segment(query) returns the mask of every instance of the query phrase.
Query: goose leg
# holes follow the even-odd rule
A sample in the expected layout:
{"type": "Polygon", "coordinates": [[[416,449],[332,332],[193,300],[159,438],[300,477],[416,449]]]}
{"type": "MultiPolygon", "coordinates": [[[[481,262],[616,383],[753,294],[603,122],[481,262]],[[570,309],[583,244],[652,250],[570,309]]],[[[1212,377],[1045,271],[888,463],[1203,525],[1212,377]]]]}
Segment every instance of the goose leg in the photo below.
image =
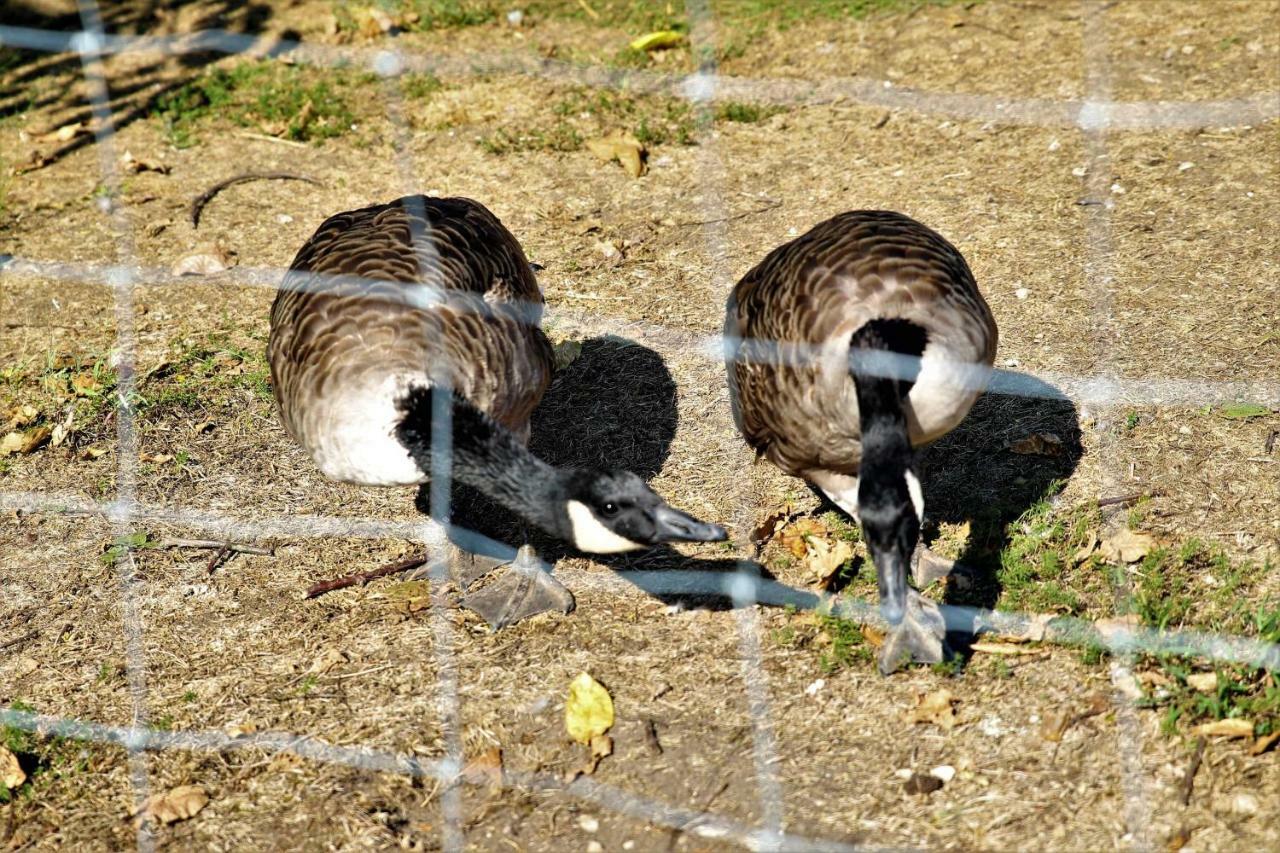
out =
{"type": "Polygon", "coordinates": [[[531,546],[525,545],[520,548],[514,561],[507,565],[501,578],[474,593],[469,593],[462,598],[460,604],[474,611],[487,621],[495,631],[534,615],[545,612],[570,613],[575,607],[574,595],[546,570],[531,546]]]}
{"type": "Polygon", "coordinates": [[[920,595],[916,590],[909,588],[903,618],[899,623],[891,627],[878,656],[878,666],[882,675],[887,675],[912,662],[932,664],[944,661],[952,654],[945,640],[946,626],[944,617],[936,604],[920,595]]]}

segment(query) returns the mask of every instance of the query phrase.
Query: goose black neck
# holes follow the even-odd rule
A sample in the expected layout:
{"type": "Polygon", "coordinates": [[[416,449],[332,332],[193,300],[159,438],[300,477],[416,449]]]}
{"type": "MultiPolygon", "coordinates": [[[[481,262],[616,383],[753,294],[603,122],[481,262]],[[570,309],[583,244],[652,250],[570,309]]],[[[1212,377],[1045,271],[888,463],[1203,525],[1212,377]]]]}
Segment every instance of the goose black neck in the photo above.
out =
{"type": "MultiPolygon", "coordinates": [[[[505,427],[455,392],[449,395],[452,451],[449,469],[453,478],[474,488],[551,534],[564,537],[571,533],[564,508],[566,474],[534,455],[505,427]]],[[[433,389],[426,387],[413,387],[401,403],[402,419],[396,435],[424,473],[431,475],[433,460],[433,425],[438,414],[433,389]]]]}
{"type": "Polygon", "coordinates": [[[863,325],[851,338],[851,373],[855,383],[860,419],[862,450],[861,480],[873,489],[876,484],[891,484],[896,493],[911,462],[912,454],[904,403],[919,371],[919,360],[927,342],[925,330],[912,322],[900,320],[876,320],[863,325]]]}

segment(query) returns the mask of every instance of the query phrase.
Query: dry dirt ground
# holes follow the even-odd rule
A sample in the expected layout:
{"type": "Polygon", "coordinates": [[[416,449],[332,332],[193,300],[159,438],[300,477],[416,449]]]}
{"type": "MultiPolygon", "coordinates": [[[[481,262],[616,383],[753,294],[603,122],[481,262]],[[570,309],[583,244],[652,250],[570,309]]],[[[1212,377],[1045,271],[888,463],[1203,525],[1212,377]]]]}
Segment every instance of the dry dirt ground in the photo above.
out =
{"type": "MultiPolygon", "coordinates": [[[[1052,646],[1011,658],[975,655],[959,673],[918,668],[882,679],[842,631],[799,612],[646,592],[619,568],[733,570],[756,523],[790,498],[802,512],[818,506],[804,489],[753,460],[733,430],[721,365],[698,344],[718,332],[727,288],[770,248],[827,216],[854,207],[903,209],[947,235],[967,256],[1001,326],[1000,365],[1043,376],[1125,378],[1118,400],[1052,404],[988,398],[957,436],[930,452],[929,513],[947,531],[996,501],[1006,525],[1063,477],[1057,509],[1130,493],[1152,494],[1137,522],[1161,541],[1206,540],[1235,563],[1274,564],[1280,551],[1277,360],[1280,356],[1280,123],[1280,3],[1200,2],[893,4],[866,17],[798,15],[783,28],[745,3],[711,4],[726,17],[694,33],[719,45],[720,72],[742,78],[832,79],[1011,99],[1260,100],[1272,117],[1220,126],[1100,134],[832,100],[744,112],[737,121],[662,95],[606,97],[563,78],[464,68],[480,51],[545,69],[612,62],[645,20],[601,3],[600,21],[569,2],[514,28],[496,22],[392,37],[333,32],[330,4],[103,3],[104,17],[120,33],[169,34],[216,26],[361,51],[393,45],[449,68],[402,88],[346,71],[353,129],[300,144],[280,140],[279,118],[195,117],[181,148],[157,109],[166,93],[240,58],[129,52],[102,62],[114,137],[75,133],[106,128],[77,57],[6,52],[0,124],[0,252],[15,258],[0,274],[0,415],[38,410],[17,432],[70,423],[60,441],[0,459],[0,705],[114,727],[141,723],[175,735],[175,747],[128,754],[121,746],[6,731],[31,781],[0,804],[0,846],[31,848],[351,849],[440,846],[445,804],[458,797],[467,850],[713,850],[737,848],[736,831],[776,820],[788,835],[880,848],[1273,850],[1280,846],[1280,753],[1249,754],[1250,740],[1209,739],[1189,797],[1184,784],[1194,738],[1127,698],[1119,661],[1052,646]],[[637,469],[682,508],[731,525],[737,543],[602,564],[568,554],[556,565],[579,600],[574,615],[538,618],[498,633],[452,605],[436,620],[421,591],[390,579],[304,601],[310,583],[379,565],[414,550],[405,538],[351,535],[309,539],[324,518],[416,521],[413,489],[365,490],[327,482],[286,436],[274,414],[262,361],[274,274],[327,214],[412,192],[467,195],[490,205],[540,263],[553,331],[587,342],[538,415],[533,446],[558,462],[607,462],[637,469]],[[351,758],[376,753],[428,762],[446,755],[440,679],[455,682],[464,756],[502,748],[506,785],[454,784],[351,758]],[[585,757],[561,724],[567,685],[584,669],[608,686],[617,710],[613,751],[587,779],[562,781],[585,757]],[[209,529],[175,514],[247,521],[275,556],[236,555],[210,574],[208,551],[110,548],[116,536],[207,537],[209,529]],[[210,799],[193,818],[139,831],[130,817],[139,790],[159,793],[199,785],[210,799]],[[636,127],[648,122],[648,173],[636,180],[574,139],[636,127]],[[323,186],[270,180],[223,190],[192,229],[186,208],[207,187],[238,172],[283,170],[315,177],[323,186]],[[176,280],[167,273],[179,258],[212,244],[236,254],[231,272],[176,280]],[[110,404],[119,356],[137,365],[132,433],[110,404]],[[955,699],[955,727],[909,720],[919,696],[946,688],[955,699]],[[140,521],[57,511],[132,494],[144,508],[140,521]],[[1039,431],[1064,437],[1063,457],[1015,456],[1006,443],[1039,431]],[[899,773],[955,767],[941,791],[907,794],[899,773]],[[1086,711],[1099,692],[1108,700],[1053,743],[1041,734],[1046,716],[1086,711]],[[180,747],[180,734],[277,739],[220,749],[180,747]],[[110,287],[106,267],[143,267],[132,286],[110,287]],[[1214,399],[1224,382],[1253,383],[1253,397],[1214,399]],[[167,171],[118,172],[124,152],[167,171]],[[1154,380],[1196,380],[1182,399],[1154,380]],[[1222,416],[1230,402],[1258,406],[1251,417],[1222,416]],[[704,810],[734,825],[687,823],[704,810]]],[[[54,2],[3,4],[5,21],[77,30],[78,18],[54,2]]],[[[1238,593],[1251,606],[1274,602],[1280,580],[1264,570],[1238,593]]],[[[647,71],[682,73],[694,65],[683,47],[650,60],[647,71]]],[[[780,558],[767,566],[782,584],[809,589],[804,570],[780,558]]]]}

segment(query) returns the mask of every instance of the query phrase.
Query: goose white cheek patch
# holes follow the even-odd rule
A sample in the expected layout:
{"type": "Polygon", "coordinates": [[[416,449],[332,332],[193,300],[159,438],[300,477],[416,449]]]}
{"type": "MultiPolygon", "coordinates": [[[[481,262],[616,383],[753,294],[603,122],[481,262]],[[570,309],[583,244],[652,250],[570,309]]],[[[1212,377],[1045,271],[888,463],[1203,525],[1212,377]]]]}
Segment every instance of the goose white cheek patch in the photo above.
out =
{"type": "Polygon", "coordinates": [[[584,503],[570,500],[567,504],[567,511],[572,527],[575,547],[584,552],[605,554],[618,553],[640,549],[646,546],[621,536],[604,526],[584,503]]]}
{"type": "Polygon", "coordinates": [[[923,509],[924,505],[922,489],[919,479],[914,472],[908,469],[905,475],[909,494],[917,516],[917,520],[923,521],[923,509]]]}

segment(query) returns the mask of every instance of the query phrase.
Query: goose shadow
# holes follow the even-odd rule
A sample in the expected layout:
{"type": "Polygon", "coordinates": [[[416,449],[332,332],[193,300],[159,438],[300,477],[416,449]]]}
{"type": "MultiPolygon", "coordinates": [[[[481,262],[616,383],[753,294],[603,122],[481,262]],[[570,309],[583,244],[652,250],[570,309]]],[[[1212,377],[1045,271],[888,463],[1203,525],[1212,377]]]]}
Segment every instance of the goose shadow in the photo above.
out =
{"type": "Polygon", "coordinates": [[[1007,528],[1030,508],[1056,494],[1058,483],[1072,475],[1083,453],[1077,406],[1053,385],[1030,376],[998,371],[988,391],[980,397],[967,417],[956,429],[926,449],[923,456],[926,534],[940,522],[970,524],[970,534],[943,599],[945,603],[990,609],[995,606],[1003,590],[999,576],[1001,553],[1011,540],[1007,528]],[[1011,447],[1035,436],[1053,436],[1039,453],[1017,453],[1011,447]]]}
{"type": "MultiPolygon", "coordinates": [[[[662,358],[653,350],[623,337],[605,336],[583,341],[578,358],[556,372],[549,389],[531,418],[530,450],[555,467],[598,467],[630,470],[647,481],[658,475],[668,457],[678,421],[676,384],[662,358]]],[[[663,602],[719,607],[732,605],[721,590],[723,585],[704,573],[722,574],[738,571],[740,563],[733,559],[718,560],[690,558],[667,546],[624,555],[583,555],[569,545],[521,521],[514,513],[464,484],[454,483],[451,488],[452,525],[514,547],[528,541],[544,561],[553,564],[564,557],[585,556],[610,568],[663,602]],[[662,573],[691,571],[688,584],[661,579],[662,573]]],[[[430,483],[419,488],[416,504],[420,511],[428,512],[430,483]]],[[[474,538],[468,548],[485,550],[474,538]]]]}

